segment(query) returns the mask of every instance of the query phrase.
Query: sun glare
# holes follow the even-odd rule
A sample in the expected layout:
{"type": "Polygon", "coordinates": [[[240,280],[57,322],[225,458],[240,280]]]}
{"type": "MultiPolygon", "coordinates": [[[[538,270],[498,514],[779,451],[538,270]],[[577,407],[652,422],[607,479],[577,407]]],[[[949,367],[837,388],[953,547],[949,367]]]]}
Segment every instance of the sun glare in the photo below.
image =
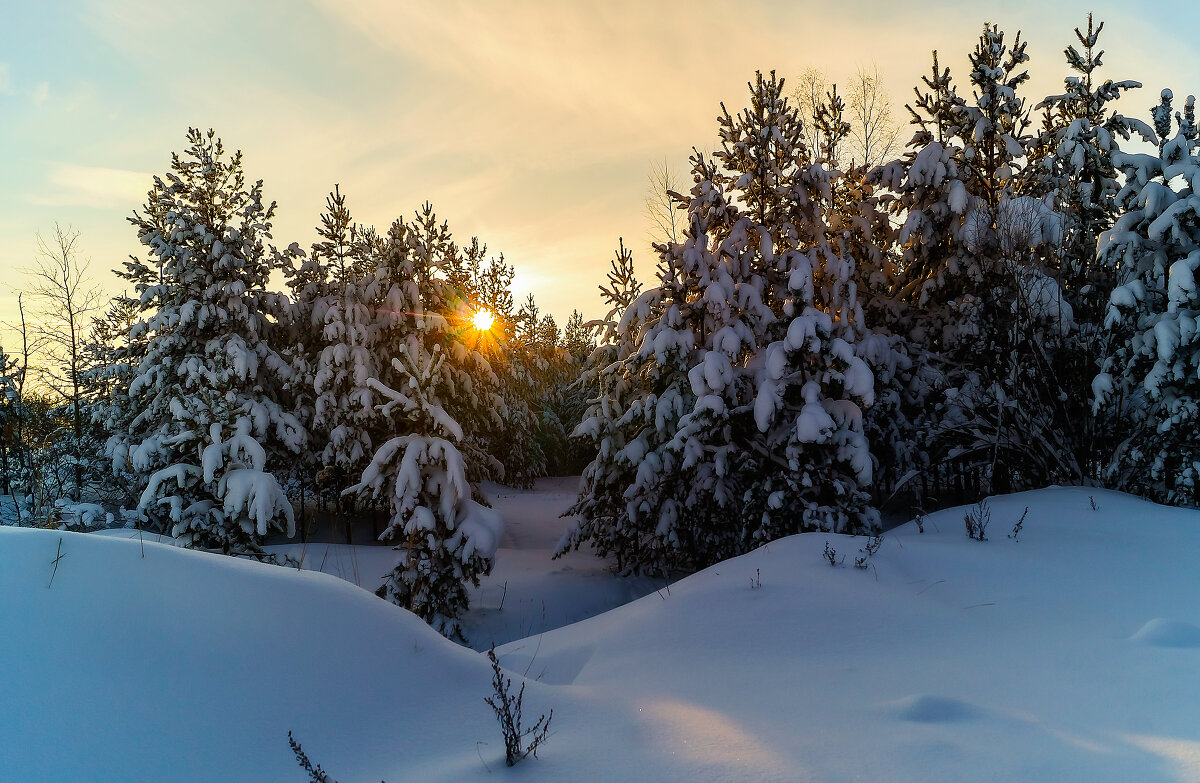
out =
{"type": "Polygon", "coordinates": [[[485,309],[480,309],[474,315],[472,321],[475,329],[482,332],[490,330],[494,322],[494,317],[492,313],[485,309]]]}

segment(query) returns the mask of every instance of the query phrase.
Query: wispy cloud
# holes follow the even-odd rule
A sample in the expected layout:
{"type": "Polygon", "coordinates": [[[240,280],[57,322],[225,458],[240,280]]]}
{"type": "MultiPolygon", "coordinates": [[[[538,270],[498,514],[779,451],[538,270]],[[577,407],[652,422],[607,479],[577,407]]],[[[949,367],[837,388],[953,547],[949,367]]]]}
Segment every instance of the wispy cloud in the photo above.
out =
{"type": "Polygon", "coordinates": [[[454,2],[433,4],[395,3],[385,0],[313,0],[333,19],[354,29],[369,41],[400,59],[409,81],[420,78],[419,93],[428,97],[443,93],[450,102],[488,120],[460,126],[465,133],[480,128],[529,140],[542,156],[561,153],[613,155],[653,147],[671,139],[675,127],[710,121],[716,107],[709,101],[690,101],[698,78],[728,82],[735,89],[751,74],[760,49],[785,49],[788,31],[754,23],[752,10],[726,4],[706,3],[698,19],[674,5],[613,0],[602,4],[547,3],[536,0],[515,0],[501,4],[454,2]],[[708,64],[703,40],[716,40],[716,32],[744,29],[749,24],[755,28],[756,47],[723,49],[719,72],[708,64]]]}
{"type": "Polygon", "coordinates": [[[45,180],[46,192],[29,195],[28,200],[32,203],[43,206],[77,206],[102,208],[119,207],[128,209],[135,206],[143,200],[151,182],[151,175],[143,173],[119,169],[83,166],[61,162],[51,162],[45,180]]]}

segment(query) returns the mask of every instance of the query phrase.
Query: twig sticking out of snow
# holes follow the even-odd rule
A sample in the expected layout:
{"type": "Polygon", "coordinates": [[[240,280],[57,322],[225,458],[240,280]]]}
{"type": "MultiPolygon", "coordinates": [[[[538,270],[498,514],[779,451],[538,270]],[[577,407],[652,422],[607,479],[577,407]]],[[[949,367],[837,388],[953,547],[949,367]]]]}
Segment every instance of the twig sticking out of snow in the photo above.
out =
{"type": "Polygon", "coordinates": [[[56,575],[59,563],[65,555],[62,551],[63,538],[60,536],[57,549],[57,555],[53,561],[53,569],[51,578],[47,588],[51,588],[56,575]]]}

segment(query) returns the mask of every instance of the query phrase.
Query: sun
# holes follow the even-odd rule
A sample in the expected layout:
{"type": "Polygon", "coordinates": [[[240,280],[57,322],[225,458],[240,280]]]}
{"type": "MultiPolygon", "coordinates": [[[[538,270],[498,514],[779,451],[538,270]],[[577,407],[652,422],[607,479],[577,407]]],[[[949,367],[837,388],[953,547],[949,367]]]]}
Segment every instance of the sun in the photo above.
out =
{"type": "Polygon", "coordinates": [[[484,308],[476,311],[472,319],[473,326],[480,332],[489,331],[492,327],[495,319],[492,313],[484,308]]]}

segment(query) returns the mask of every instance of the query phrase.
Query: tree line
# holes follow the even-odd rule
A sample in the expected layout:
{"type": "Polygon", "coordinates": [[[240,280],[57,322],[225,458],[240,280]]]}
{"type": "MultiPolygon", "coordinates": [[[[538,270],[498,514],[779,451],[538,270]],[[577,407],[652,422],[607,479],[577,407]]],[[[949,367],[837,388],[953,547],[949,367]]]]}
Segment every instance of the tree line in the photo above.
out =
{"type": "Polygon", "coordinates": [[[588,325],[576,311],[563,332],[533,301],[513,302],[511,265],[476,239],[460,244],[429,204],[381,231],[355,222],[340,188],[330,194],[311,249],[271,245],[274,207],[212,131],[194,131],[130,220],[144,249],[118,272],[131,288],[88,323],[97,302],[72,280],[72,234],[61,231],[41,267],[61,330],[45,335],[55,398],[42,402],[26,388],[30,351],[1,357],[0,454],[17,522],[87,525],[123,501],[136,524],[169,534],[192,546],[266,559],[262,541],[273,531],[291,535],[316,513],[344,518],[379,515],[382,539],[398,547],[398,561],[379,593],[455,636],[469,585],[491,568],[500,526],[477,489],[485,478],[526,486],[553,467],[584,472],[563,551],[586,544],[627,572],[695,569],[800,531],[867,532],[879,529],[881,508],[924,506],[1056,483],[1109,485],[1169,503],[1195,505],[1198,501],[1196,332],[1200,170],[1194,104],[1163,90],[1148,122],[1116,112],[1115,102],[1137,82],[1101,80],[1100,26],[1090,19],[1066,54],[1064,91],[1029,105],[1026,44],[987,24],[970,56],[967,97],[936,56],[908,106],[913,137],[897,158],[875,72],[861,74],[850,104],[808,74],[797,103],[774,73],[756,75],[744,110],[720,109],[714,153],[694,152],[687,192],[663,169],[650,204],[664,233],[651,286],[636,279],[631,251],[621,242],[601,290],[610,312],[588,325]],[[276,269],[287,280],[287,294],[269,286],[276,269]],[[495,315],[493,326],[473,320],[481,310],[495,315]]]}
{"type": "MultiPolygon", "coordinates": [[[[1138,83],[1101,79],[1100,25],[1090,19],[1065,52],[1069,73],[1062,92],[1031,104],[1022,93],[1028,79],[1026,43],[986,24],[970,57],[967,96],[935,54],[909,105],[913,135],[901,157],[869,165],[861,141],[846,149],[854,128],[835,86],[818,96],[807,73],[794,104],[773,72],[750,83],[749,107],[735,114],[722,107],[715,152],[692,156],[691,190],[668,194],[684,227],[681,240],[659,243],[657,281],[646,290],[622,283],[603,289],[613,308],[586,373],[599,392],[580,427],[596,450],[573,513],[578,517],[562,548],[590,545],[628,571],[700,568],[786,534],[815,530],[856,533],[877,530],[880,507],[912,509],[1056,483],[1105,485],[1175,504],[1197,504],[1196,377],[1197,142],[1193,99],[1177,111],[1171,91],[1164,89],[1148,123],[1116,112],[1115,102],[1138,83]]],[[[624,282],[628,268],[621,251],[610,278],[624,282]]]]}

